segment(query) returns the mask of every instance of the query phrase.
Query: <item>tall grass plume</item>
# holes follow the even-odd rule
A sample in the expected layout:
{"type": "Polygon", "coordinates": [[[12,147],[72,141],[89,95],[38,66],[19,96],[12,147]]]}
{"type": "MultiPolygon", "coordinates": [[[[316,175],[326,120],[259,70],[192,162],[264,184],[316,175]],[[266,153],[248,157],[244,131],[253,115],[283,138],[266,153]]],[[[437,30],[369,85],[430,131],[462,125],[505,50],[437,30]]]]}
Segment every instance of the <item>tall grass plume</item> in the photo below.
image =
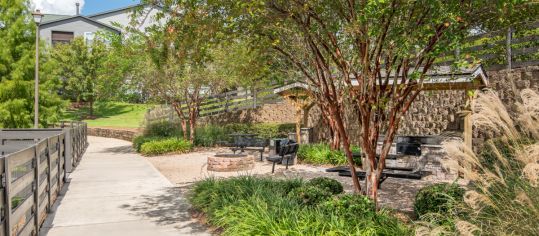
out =
{"type": "Polygon", "coordinates": [[[539,112],[539,95],[531,90],[522,90],[521,95],[522,101],[516,104],[516,112],[512,117],[494,91],[484,91],[479,94],[474,105],[474,113],[472,117],[475,128],[488,137],[480,152],[475,153],[460,141],[447,141],[444,146],[449,155],[455,159],[462,176],[470,182],[460,208],[460,213],[449,217],[456,218],[454,227],[455,231],[462,235],[473,235],[477,234],[492,235],[539,235],[539,180],[539,112]]]}

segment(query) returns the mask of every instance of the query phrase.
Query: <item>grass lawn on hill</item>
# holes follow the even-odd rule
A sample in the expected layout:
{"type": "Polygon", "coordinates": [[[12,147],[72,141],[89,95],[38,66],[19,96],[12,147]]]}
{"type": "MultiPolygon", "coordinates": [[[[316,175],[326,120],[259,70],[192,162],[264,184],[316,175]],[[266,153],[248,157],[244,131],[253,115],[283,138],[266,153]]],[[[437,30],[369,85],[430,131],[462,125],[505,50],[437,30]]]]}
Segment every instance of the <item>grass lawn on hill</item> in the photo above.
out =
{"type": "MultiPolygon", "coordinates": [[[[96,127],[128,128],[138,128],[143,120],[146,112],[152,105],[144,104],[134,104],[119,102],[99,102],[94,105],[94,113],[95,119],[83,119],[83,121],[87,122],[89,126],[96,127]]],[[[69,109],[64,115],[64,120],[81,120],[81,118],[87,117],[89,113],[89,108],[86,106],[79,109],[69,109]]]]}

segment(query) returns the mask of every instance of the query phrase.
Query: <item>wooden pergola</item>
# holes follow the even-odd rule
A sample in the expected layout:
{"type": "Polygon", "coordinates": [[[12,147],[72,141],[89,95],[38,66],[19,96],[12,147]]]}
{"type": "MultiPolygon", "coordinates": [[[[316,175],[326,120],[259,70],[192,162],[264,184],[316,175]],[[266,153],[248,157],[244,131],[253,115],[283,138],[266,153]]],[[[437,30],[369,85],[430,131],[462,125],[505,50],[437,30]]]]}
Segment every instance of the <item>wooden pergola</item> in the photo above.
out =
{"type": "Polygon", "coordinates": [[[274,93],[280,95],[295,106],[296,110],[295,116],[296,118],[296,141],[301,144],[301,126],[307,124],[308,120],[308,114],[309,110],[313,107],[314,101],[312,91],[307,84],[298,82],[274,89],[274,93]]]}
{"type": "MultiPolygon", "coordinates": [[[[427,78],[422,83],[417,85],[419,89],[426,91],[461,90],[465,90],[465,97],[466,101],[465,105],[458,114],[463,117],[464,123],[464,130],[463,135],[465,144],[471,148],[472,146],[472,120],[471,120],[473,96],[476,90],[483,89],[489,85],[487,74],[481,65],[471,67],[455,69],[449,66],[441,66],[433,68],[426,74],[427,78]]],[[[308,112],[313,104],[313,90],[308,84],[297,82],[275,89],[274,93],[282,96],[293,103],[296,108],[296,134],[299,141],[300,136],[300,131],[301,125],[307,123],[308,112]]],[[[389,86],[391,87],[396,76],[390,74],[389,86]]],[[[352,86],[359,87],[359,83],[356,79],[352,79],[352,86]]],[[[397,79],[397,86],[401,81],[397,79]]],[[[382,72],[382,77],[385,77],[384,72],[382,72]]]]}

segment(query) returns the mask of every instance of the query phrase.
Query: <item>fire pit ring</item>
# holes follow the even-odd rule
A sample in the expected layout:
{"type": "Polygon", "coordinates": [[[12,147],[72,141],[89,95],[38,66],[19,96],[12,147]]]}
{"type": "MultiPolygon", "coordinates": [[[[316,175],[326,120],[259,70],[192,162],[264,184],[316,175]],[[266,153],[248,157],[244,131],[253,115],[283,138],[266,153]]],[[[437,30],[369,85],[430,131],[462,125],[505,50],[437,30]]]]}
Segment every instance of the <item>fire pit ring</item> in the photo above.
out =
{"type": "Polygon", "coordinates": [[[242,171],[249,170],[253,169],[255,165],[255,161],[253,156],[241,153],[237,154],[227,153],[223,153],[221,154],[217,154],[213,156],[208,157],[208,162],[207,169],[208,171],[225,172],[242,171]]]}

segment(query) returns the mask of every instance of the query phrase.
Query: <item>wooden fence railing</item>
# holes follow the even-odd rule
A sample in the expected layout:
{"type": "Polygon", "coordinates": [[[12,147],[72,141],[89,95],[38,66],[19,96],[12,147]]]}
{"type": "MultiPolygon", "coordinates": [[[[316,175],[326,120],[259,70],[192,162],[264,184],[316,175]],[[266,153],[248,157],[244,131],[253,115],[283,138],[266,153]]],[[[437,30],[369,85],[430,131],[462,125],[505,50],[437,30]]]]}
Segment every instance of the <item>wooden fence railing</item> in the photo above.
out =
{"type": "MultiPolygon", "coordinates": [[[[244,90],[237,90],[212,96],[205,99],[201,104],[199,111],[199,117],[211,116],[223,113],[248,109],[255,108],[268,103],[277,101],[281,99],[279,96],[273,93],[274,87],[270,87],[270,88],[259,90],[253,92],[244,90]]],[[[149,110],[146,114],[145,119],[146,124],[161,121],[174,121],[178,118],[174,110],[170,106],[162,105],[149,110]]],[[[184,112],[187,112],[187,108],[184,106],[184,112]]]]}
{"type": "Polygon", "coordinates": [[[535,22],[522,24],[511,28],[480,34],[467,38],[458,50],[454,51],[453,55],[446,55],[435,62],[439,65],[450,65],[458,60],[475,58],[480,59],[482,64],[489,70],[505,69],[509,69],[534,65],[539,65],[539,22],[535,22]]]}
{"type": "Polygon", "coordinates": [[[25,236],[38,234],[40,229],[66,180],[67,173],[72,172],[73,168],[77,166],[88,144],[86,134],[86,124],[80,122],[64,123],[62,128],[40,129],[8,129],[0,130],[0,164],[1,180],[0,203],[0,236],[7,235],[25,236]]]}

